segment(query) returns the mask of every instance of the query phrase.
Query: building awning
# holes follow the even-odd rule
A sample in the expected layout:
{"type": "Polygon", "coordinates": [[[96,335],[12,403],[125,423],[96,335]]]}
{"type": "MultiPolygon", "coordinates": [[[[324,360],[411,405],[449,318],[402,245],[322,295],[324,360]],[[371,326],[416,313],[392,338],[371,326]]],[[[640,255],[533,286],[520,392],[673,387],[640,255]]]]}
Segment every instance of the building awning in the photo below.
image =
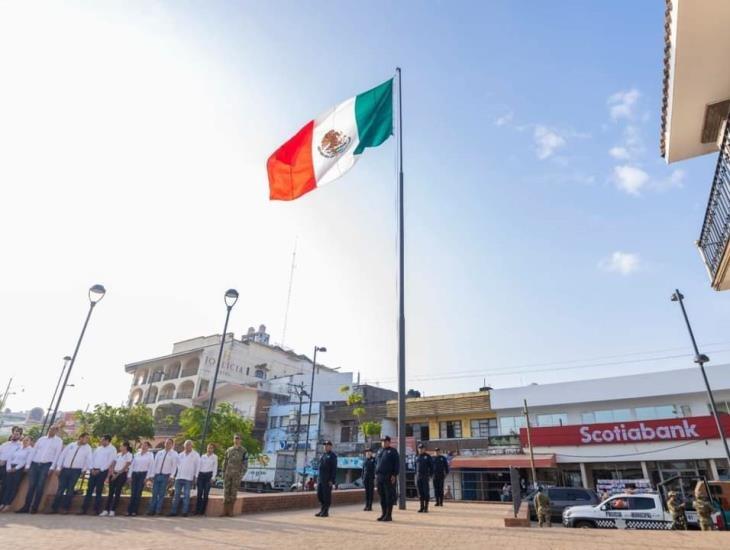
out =
{"type": "MultiPolygon", "coordinates": [[[[530,468],[531,466],[529,455],[520,455],[476,456],[457,456],[452,459],[450,466],[453,469],[506,469],[510,467],[523,468],[530,468]]],[[[534,455],[535,468],[553,468],[557,467],[555,454],[534,455]]]]}

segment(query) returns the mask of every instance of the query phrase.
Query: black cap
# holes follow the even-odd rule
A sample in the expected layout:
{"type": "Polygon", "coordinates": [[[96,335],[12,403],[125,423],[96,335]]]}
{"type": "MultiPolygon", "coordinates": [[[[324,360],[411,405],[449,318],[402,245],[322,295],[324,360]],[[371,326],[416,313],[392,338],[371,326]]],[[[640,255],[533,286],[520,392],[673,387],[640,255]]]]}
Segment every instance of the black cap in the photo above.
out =
{"type": "Polygon", "coordinates": [[[425,445],[423,443],[419,443],[417,447],[417,448],[421,449],[425,449],[425,445]]]}
{"type": "Polygon", "coordinates": [[[436,446],[435,451],[440,452],[441,450],[438,446],[437,448],[436,446]]]}
{"type": "Polygon", "coordinates": [[[328,440],[324,442],[324,445],[327,446],[332,446],[332,442],[329,440],[328,440]]]}
{"type": "Polygon", "coordinates": [[[388,435],[386,435],[381,438],[381,441],[391,441],[391,437],[388,435]]]}
{"type": "Polygon", "coordinates": [[[368,449],[365,449],[365,453],[369,453],[368,452],[372,453],[374,451],[370,448],[366,448],[368,449]]]}

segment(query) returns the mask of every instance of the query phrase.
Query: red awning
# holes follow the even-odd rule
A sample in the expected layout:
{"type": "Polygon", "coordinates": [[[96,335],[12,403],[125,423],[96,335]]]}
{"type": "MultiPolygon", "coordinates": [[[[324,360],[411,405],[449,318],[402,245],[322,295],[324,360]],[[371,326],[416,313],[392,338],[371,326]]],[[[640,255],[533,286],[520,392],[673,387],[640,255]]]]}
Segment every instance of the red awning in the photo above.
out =
{"type": "MultiPolygon", "coordinates": [[[[450,464],[452,469],[463,469],[467,468],[488,469],[505,469],[510,467],[523,468],[530,468],[531,466],[529,455],[494,455],[490,456],[457,456],[453,458],[450,464]]],[[[557,466],[554,454],[542,455],[534,455],[535,468],[554,468],[557,466]]]]}

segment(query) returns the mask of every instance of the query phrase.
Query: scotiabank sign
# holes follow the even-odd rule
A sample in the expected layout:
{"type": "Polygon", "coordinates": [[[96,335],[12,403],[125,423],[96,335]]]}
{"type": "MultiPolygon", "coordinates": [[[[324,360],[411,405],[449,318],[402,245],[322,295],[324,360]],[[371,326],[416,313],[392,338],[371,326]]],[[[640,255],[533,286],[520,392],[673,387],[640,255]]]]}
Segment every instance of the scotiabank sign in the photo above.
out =
{"type": "MultiPolygon", "coordinates": [[[[720,438],[713,416],[696,417],[656,420],[574,425],[555,427],[531,427],[531,445],[540,447],[606,444],[618,444],[675,441],[720,438]]],[[[730,431],[730,415],[720,415],[724,429],[730,431]]],[[[528,446],[526,428],[520,428],[520,439],[523,446],[528,446]]]]}

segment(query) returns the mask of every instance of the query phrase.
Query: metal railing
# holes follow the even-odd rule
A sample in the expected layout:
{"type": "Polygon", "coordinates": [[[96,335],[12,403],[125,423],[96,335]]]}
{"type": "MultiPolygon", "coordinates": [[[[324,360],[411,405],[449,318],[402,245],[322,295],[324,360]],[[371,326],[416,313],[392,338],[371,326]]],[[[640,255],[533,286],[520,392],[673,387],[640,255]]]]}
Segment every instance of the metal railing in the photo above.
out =
{"type": "Polygon", "coordinates": [[[697,243],[711,278],[714,281],[726,250],[730,233],[730,119],[726,124],[714,177],[700,238],[697,243]]]}

